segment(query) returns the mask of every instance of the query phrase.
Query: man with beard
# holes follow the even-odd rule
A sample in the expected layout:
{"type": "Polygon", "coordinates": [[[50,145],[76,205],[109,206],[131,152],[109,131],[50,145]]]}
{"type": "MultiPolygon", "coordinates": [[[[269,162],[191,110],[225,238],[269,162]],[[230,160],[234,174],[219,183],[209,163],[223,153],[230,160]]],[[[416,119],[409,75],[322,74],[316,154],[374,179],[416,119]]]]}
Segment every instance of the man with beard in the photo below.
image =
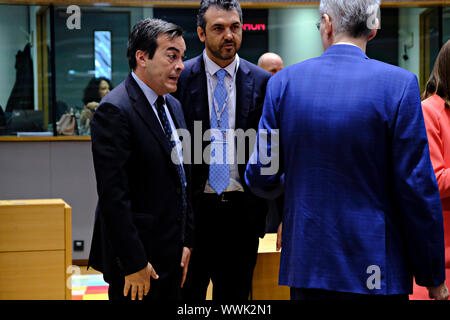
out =
{"type": "Polygon", "coordinates": [[[182,104],[188,129],[193,140],[198,131],[193,128],[201,123],[201,134],[210,129],[211,135],[206,134],[200,157],[205,158],[200,164],[196,160],[192,167],[192,191],[196,231],[195,242],[183,295],[187,300],[204,300],[209,282],[213,281],[213,300],[239,299],[248,300],[258,247],[258,236],[264,236],[267,202],[251,193],[244,181],[245,164],[248,160],[250,143],[238,146],[246,148],[247,152],[238,164],[236,151],[237,145],[230,135],[235,130],[256,129],[261,115],[266,85],[271,74],[236,55],[242,41],[242,13],[239,3],[235,0],[202,0],[197,18],[197,32],[201,41],[205,43],[205,51],[199,56],[185,62],[185,69],[181,74],[176,95],[182,104]]]}

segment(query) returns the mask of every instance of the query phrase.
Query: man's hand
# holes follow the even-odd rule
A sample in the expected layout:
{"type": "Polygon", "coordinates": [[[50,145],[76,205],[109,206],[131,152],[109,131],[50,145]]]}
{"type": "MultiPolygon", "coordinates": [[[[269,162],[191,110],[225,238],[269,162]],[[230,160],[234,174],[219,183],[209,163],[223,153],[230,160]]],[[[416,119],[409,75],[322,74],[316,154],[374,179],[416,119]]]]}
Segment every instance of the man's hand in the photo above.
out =
{"type": "Polygon", "coordinates": [[[136,296],[136,292],[138,295],[138,299],[143,300],[144,295],[147,295],[150,289],[150,277],[155,278],[153,279],[158,279],[159,277],[154,269],[149,262],[146,267],[135,273],[125,276],[124,296],[127,296],[131,286],[131,299],[135,300],[136,296]]]}
{"type": "Polygon", "coordinates": [[[280,251],[282,246],[282,222],[280,222],[280,224],[278,228],[277,234],[276,247],[276,251],[280,251]]]}
{"type": "Polygon", "coordinates": [[[449,296],[449,291],[444,281],[442,284],[436,287],[428,287],[429,296],[431,299],[440,300],[448,300],[449,296]]]}
{"type": "Polygon", "coordinates": [[[188,270],[188,266],[190,258],[191,253],[191,249],[186,247],[184,247],[183,250],[182,257],[180,265],[183,269],[182,275],[181,288],[183,288],[184,283],[186,279],[186,277],[188,270]]]}

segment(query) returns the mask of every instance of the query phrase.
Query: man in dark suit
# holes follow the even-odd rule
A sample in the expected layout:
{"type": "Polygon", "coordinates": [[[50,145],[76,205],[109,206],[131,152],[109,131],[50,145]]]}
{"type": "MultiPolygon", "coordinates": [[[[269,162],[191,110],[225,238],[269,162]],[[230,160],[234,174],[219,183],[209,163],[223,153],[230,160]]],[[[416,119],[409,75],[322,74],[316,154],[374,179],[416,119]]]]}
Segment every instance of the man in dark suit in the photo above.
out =
{"type": "Polygon", "coordinates": [[[103,273],[105,281],[109,283],[109,298],[115,300],[134,298],[149,300],[168,299],[179,299],[181,290],[187,271],[192,243],[193,221],[187,195],[188,191],[186,182],[189,178],[189,167],[183,165],[181,149],[176,129],[186,127],[180,103],[168,93],[176,91],[178,78],[183,68],[182,58],[186,47],[182,35],[182,29],[175,25],[158,19],[145,19],[135,25],[129,38],[127,56],[132,73],[102,100],[95,112],[91,128],[93,157],[99,198],[96,215],[89,265],[103,273]],[[177,161],[171,160],[178,157],[177,161]]]}
{"type": "Polygon", "coordinates": [[[234,0],[202,0],[198,15],[197,30],[200,40],[205,43],[205,50],[202,55],[185,62],[185,69],[181,75],[176,95],[182,104],[188,129],[192,136],[202,134],[204,161],[196,161],[201,154],[194,155],[192,179],[192,195],[196,228],[194,248],[189,273],[183,293],[184,298],[194,300],[204,300],[210,279],[213,283],[213,300],[231,299],[248,300],[259,241],[258,236],[264,236],[265,217],[267,210],[267,202],[251,193],[244,181],[245,164],[249,155],[249,143],[245,146],[235,142],[232,138],[234,130],[241,129],[245,132],[249,129],[256,129],[261,114],[267,81],[271,74],[236,55],[241,45],[242,33],[242,13],[239,3],[234,0]],[[244,146],[247,151],[245,155],[232,152],[244,146]],[[197,124],[201,124],[201,129],[197,130],[197,124]]]}
{"type": "Polygon", "coordinates": [[[406,300],[412,291],[413,275],[418,285],[428,287],[430,297],[436,299],[448,299],[448,292],[445,282],[443,219],[439,192],[429,154],[429,150],[422,112],[419,87],[415,75],[403,69],[371,59],[365,53],[367,42],[376,36],[379,0],[321,0],[320,5],[320,22],[318,26],[325,52],[319,57],[284,68],[269,80],[260,127],[259,164],[254,153],[246,172],[246,181],[255,192],[273,192],[284,183],[285,201],[279,283],[291,287],[291,300],[406,300]],[[271,151],[271,159],[280,154],[280,171],[265,174],[262,170],[268,162],[266,148],[271,151]],[[266,146],[263,138],[266,131],[272,134],[266,146]]]}

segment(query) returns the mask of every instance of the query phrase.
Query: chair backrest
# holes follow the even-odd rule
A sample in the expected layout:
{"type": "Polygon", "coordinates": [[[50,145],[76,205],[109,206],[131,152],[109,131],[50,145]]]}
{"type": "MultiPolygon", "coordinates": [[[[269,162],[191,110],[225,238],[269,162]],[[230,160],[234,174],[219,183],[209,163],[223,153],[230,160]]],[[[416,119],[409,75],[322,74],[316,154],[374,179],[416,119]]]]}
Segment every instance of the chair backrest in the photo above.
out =
{"type": "Polygon", "coordinates": [[[8,135],[15,135],[19,132],[40,132],[45,131],[43,123],[44,122],[43,111],[41,110],[18,110],[12,112],[6,124],[6,130],[8,135]]]}

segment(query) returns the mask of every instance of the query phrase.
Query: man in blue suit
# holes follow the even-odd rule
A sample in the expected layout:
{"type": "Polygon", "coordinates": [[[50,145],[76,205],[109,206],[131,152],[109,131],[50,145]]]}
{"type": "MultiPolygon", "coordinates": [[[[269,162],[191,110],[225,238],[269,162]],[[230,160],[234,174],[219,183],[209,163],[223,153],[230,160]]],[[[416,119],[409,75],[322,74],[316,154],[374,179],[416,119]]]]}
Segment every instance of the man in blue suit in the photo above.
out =
{"type": "MultiPolygon", "coordinates": [[[[222,134],[240,129],[245,132],[249,129],[256,130],[261,116],[267,82],[270,77],[269,73],[242,58],[237,55],[242,39],[242,13],[239,3],[235,0],[201,0],[197,23],[197,32],[201,41],[205,43],[205,51],[201,55],[185,62],[185,69],[181,74],[176,96],[182,104],[188,130],[194,139],[203,141],[203,147],[198,154],[202,161],[197,162],[195,153],[192,169],[192,197],[195,221],[195,242],[187,279],[183,294],[186,299],[204,301],[210,279],[213,283],[213,300],[248,300],[253,272],[256,262],[258,247],[258,236],[264,236],[267,202],[251,193],[244,181],[244,174],[249,155],[249,151],[241,157],[234,151],[236,147],[248,150],[250,146],[236,145],[222,134]],[[218,154],[228,157],[220,162],[218,154]],[[208,138],[207,131],[217,133],[208,138]],[[196,123],[201,126],[196,130],[196,123]],[[209,146],[212,152],[207,152],[209,146]]],[[[191,145],[195,148],[195,140],[191,145]]]]}
{"type": "Polygon", "coordinates": [[[404,70],[369,58],[365,55],[366,43],[376,35],[378,0],[322,0],[320,4],[320,33],[325,51],[320,57],[308,60],[282,70],[269,81],[262,117],[259,126],[262,130],[258,140],[258,152],[254,151],[246,172],[246,182],[258,194],[274,193],[284,184],[285,198],[282,238],[282,249],[279,283],[291,287],[291,299],[360,299],[371,298],[407,299],[412,290],[413,275],[418,285],[428,287],[431,298],[448,299],[448,292],[445,282],[443,220],[438,189],[429,156],[428,145],[421,108],[420,94],[416,76],[404,70]],[[270,167],[279,154],[280,171],[269,173],[261,171],[270,167]]]}

